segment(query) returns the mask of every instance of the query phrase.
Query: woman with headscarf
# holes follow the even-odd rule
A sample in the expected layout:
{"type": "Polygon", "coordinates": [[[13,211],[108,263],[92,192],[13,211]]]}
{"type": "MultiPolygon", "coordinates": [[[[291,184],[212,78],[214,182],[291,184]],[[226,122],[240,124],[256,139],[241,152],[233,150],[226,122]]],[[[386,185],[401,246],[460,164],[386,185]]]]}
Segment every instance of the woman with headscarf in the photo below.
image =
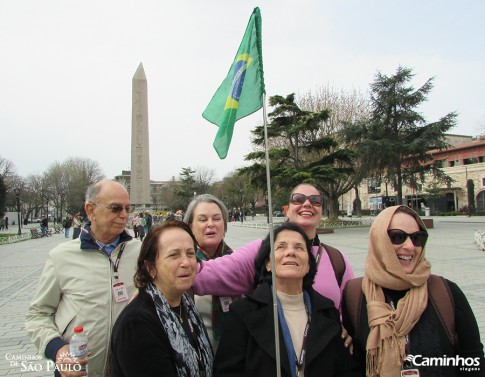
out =
{"type": "Polygon", "coordinates": [[[454,324],[457,341],[447,335],[447,328],[442,322],[439,311],[431,301],[430,286],[431,265],[425,257],[425,247],[428,235],[425,225],[415,211],[406,206],[393,206],[382,211],[376,218],[370,230],[368,252],[363,279],[349,282],[344,293],[342,316],[345,327],[354,340],[354,355],[366,368],[366,375],[371,377],[382,376],[471,376],[477,370],[468,370],[469,367],[478,367],[480,376],[485,376],[485,371],[483,349],[476,320],[465,296],[456,284],[448,280],[444,280],[452,297],[452,301],[445,294],[440,299],[454,305],[454,324]],[[360,304],[357,308],[358,316],[353,316],[348,296],[354,291],[354,286],[361,298],[360,304]],[[466,359],[466,366],[462,370],[456,357],[466,359]],[[435,359],[434,365],[425,360],[435,359]]]}
{"type": "Polygon", "coordinates": [[[111,376],[116,377],[145,377],[156,376],[173,377],[212,376],[213,362],[213,354],[205,326],[194,304],[186,292],[191,286],[196,273],[196,241],[190,229],[185,223],[173,220],[152,228],[143,242],[137,264],[137,270],[135,274],[135,285],[139,290],[139,294],[122,312],[113,327],[111,341],[111,376]]]}
{"type": "MultiPolygon", "coordinates": [[[[277,307],[278,314],[281,375],[285,377],[340,376],[362,376],[339,335],[341,330],[339,313],[331,300],[320,295],[311,287],[316,271],[316,261],[311,251],[312,243],[300,227],[291,223],[285,223],[274,230],[274,262],[276,279],[277,307]]],[[[276,376],[276,363],[272,284],[272,258],[269,234],[261,245],[254,263],[255,275],[254,290],[231,305],[229,319],[220,341],[214,364],[214,375],[220,377],[230,377],[245,376],[257,377],[276,376]]]]}

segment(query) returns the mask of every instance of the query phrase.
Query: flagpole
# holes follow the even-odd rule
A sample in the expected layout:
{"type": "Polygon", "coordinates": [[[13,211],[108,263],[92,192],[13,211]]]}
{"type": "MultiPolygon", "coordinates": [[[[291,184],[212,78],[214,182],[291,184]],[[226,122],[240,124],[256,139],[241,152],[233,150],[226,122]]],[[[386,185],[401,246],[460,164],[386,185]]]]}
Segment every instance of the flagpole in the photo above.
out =
{"type": "Polygon", "coordinates": [[[279,325],[277,305],[276,282],[275,266],[274,243],[272,204],[272,199],[270,175],[269,156],[268,148],[267,125],[266,102],[266,93],[263,93],[263,117],[264,129],[265,151],[266,177],[267,184],[268,214],[269,224],[268,224],[270,243],[272,285],[273,307],[274,324],[275,344],[276,366],[276,376],[281,377],[280,349],[279,336],[279,325]]]}

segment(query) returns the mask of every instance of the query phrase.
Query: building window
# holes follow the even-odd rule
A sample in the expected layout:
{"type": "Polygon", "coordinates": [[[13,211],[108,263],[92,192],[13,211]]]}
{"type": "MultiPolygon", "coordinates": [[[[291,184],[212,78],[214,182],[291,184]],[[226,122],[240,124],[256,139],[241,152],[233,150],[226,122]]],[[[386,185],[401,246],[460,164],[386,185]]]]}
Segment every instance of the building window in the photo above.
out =
{"type": "Polygon", "coordinates": [[[369,194],[376,193],[380,193],[381,191],[381,183],[380,179],[376,178],[372,178],[374,179],[368,179],[367,182],[368,192],[369,194]]]}
{"type": "Polygon", "coordinates": [[[481,178],[482,186],[483,187],[485,187],[485,177],[483,177],[481,178]]]}
{"type": "Polygon", "coordinates": [[[468,158],[463,160],[463,164],[465,165],[474,164],[478,163],[478,158],[474,158],[474,157],[472,158],[468,158]]]}

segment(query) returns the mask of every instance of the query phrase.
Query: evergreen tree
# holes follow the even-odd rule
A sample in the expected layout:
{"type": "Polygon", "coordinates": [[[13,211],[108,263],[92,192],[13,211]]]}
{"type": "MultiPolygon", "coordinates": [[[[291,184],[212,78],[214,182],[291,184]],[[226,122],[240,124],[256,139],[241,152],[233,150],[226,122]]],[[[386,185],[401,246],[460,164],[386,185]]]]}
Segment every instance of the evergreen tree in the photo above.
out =
{"type": "MultiPolygon", "coordinates": [[[[315,112],[303,110],[295,103],[295,95],[291,94],[285,97],[279,95],[270,97],[269,102],[274,109],[269,115],[270,122],[267,126],[269,148],[270,166],[273,194],[279,190],[287,190],[300,183],[312,183],[321,190],[327,200],[328,214],[330,219],[338,218],[338,197],[352,187],[351,185],[343,192],[335,190],[336,185],[354,172],[352,162],[353,152],[344,148],[340,148],[335,139],[322,133],[323,122],[329,117],[330,110],[326,109],[315,112]]],[[[264,126],[260,125],[253,130],[253,143],[258,150],[247,155],[246,160],[255,161],[253,165],[239,170],[241,172],[250,174],[254,185],[265,190],[266,186],[265,169],[264,134],[264,126]]]]}
{"type": "Polygon", "coordinates": [[[475,203],[475,187],[474,182],[472,179],[468,179],[467,182],[467,189],[468,209],[468,215],[470,216],[475,213],[476,208],[475,203]]]}
{"type": "Polygon", "coordinates": [[[192,170],[189,166],[181,169],[180,175],[180,184],[175,191],[175,203],[172,203],[177,210],[181,209],[185,210],[190,202],[194,196],[195,190],[195,184],[196,184],[194,176],[196,170],[192,170]]]}
{"type": "Polygon", "coordinates": [[[431,174],[435,180],[446,182],[450,180],[439,168],[430,163],[432,159],[431,150],[436,149],[441,150],[448,146],[444,139],[445,133],[455,125],[457,114],[453,112],[446,115],[436,122],[427,123],[425,119],[416,109],[425,102],[433,86],[433,78],[429,79],[423,86],[416,90],[409,84],[414,75],[411,69],[403,67],[399,67],[394,75],[388,76],[378,73],[371,85],[371,119],[367,122],[354,123],[345,128],[346,140],[354,144],[362,160],[366,162],[368,176],[382,178],[386,181],[392,183],[397,195],[397,204],[402,204],[403,190],[403,184],[414,186],[418,182],[424,183],[425,176],[431,174]]]}

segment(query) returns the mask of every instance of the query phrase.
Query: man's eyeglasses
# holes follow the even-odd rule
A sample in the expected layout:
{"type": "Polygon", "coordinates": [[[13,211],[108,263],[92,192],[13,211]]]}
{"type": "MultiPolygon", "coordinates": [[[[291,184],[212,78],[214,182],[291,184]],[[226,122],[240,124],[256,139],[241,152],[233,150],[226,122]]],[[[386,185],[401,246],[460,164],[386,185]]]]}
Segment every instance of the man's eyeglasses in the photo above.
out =
{"type": "Polygon", "coordinates": [[[95,206],[99,206],[111,210],[112,213],[120,214],[124,209],[127,213],[132,213],[134,210],[135,209],[135,205],[133,204],[128,205],[124,207],[120,205],[116,204],[114,204],[107,206],[101,204],[93,203],[91,203],[95,206]]]}
{"type": "Polygon", "coordinates": [[[389,229],[387,232],[392,244],[398,245],[402,245],[406,241],[409,236],[414,246],[419,247],[424,247],[427,241],[428,236],[427,232],[423,231],[418,231],[410,234],[403,231],[399,229],[389,229]]]}
{"type": "Polygon", "coordinates": [[[304,203],[308,199],[311,205],[316,206],[321,206],[322,204],[322,197],[319,195],[311,195],[307,196],[303,194],[297,193],[295,193],[291,195],[290,200],[291,203],[296,205],[300,205],[304,203]]]}

